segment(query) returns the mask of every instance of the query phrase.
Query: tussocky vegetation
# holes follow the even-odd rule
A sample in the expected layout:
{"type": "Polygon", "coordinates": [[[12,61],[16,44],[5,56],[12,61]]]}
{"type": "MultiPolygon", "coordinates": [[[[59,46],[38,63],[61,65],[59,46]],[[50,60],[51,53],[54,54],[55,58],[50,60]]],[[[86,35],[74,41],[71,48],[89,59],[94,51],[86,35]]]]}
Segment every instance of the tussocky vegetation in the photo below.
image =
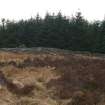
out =
{"type": "Polygon", "coordinates": [[[47,13],[44,18],[41,18],[39,14],[35,17],[27,20],[13,21],[2,19],[2,23],[0,26],[0,48],[6,48],[25,47],[41,47],[58,48],[71,50],[76,51],[83,51],[96,52],[105,53],[105,20],[100,21],[96,21],[90,22],[83,17],[81,13],[82,12],[77,12],[76,15],[69,18],[67,16],[63,16],[61,12],[59,12],[56,16],[53,12],[53,14],[47,13]]]}
{"type": "Polygon", "coordinates": [[[105,82],[104,84],[105,78],[105,56],[103,55],[99,56],[88,53],[81,54],[81,53],[65,52],[62,50],[56,50],[58,49],[52,51],[52,49],[48,51],[47,50],[42,52],[40,49],[40,51],[30,50],[29,52],[27,48],[26,51],[23,51],[18,49],[16,53],[16,48],[14,51],[11,49],[5,50],[7,49],[3,50],[0,50],[0,104],[3,105],[105,105],[105,82]]]}

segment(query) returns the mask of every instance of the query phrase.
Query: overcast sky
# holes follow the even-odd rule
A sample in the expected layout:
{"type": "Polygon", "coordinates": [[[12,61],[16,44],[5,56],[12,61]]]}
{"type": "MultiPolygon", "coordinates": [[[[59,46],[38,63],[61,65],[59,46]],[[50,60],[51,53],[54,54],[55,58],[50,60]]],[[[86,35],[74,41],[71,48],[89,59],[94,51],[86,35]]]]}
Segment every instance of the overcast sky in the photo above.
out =
{"type": "Polygon", "coordinates": [[[82,14],[86,19],[91,20],[100,20],[104,19],[105,13],[105,0],[0,0],[0,18],[13,19],[15,20],[26,19],[30,18],[31,16],[33,17],[38,13],[42,16],[44,16],[47,11],[51,13],[53,12],[58,13],[56,12],[61,11],[64,15],[69,16],[74,15],[78,10],[79,8],[82,13],[82,14]]]}

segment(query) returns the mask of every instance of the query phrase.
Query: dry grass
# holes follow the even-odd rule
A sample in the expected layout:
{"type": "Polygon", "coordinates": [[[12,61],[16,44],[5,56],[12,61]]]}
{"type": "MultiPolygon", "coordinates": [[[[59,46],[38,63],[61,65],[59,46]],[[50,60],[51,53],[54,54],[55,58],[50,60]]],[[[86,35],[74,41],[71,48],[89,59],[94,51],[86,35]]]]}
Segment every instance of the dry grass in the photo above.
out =
{"type": "Polygon", "coordinates": [[[81,54],[74,54],[48,53],[29,53],[25,52],[23,53],[18,51],[17,53],[0,51],[0,71],[2,71],[8,81],[9,82],[5,85],[1,86],[0,91],[0,105],[97,105],[104,105],[105,103],[105,83],[104,85],[105,77],[105,60],[104,58],[91,55],[81,54]],[[13,84],[13,81],[17,81],[24,85],[24,88],[17,88],[18,86],[13,84]]]}

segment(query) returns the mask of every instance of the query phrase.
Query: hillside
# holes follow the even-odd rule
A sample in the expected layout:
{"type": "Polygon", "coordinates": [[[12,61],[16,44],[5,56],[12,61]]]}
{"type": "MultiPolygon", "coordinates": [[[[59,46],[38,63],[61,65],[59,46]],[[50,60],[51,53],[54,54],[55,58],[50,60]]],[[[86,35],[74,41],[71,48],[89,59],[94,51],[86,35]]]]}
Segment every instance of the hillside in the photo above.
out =
{"type": "Polygon", "coordinates": [[[85,53],[81,54],[80,52],[71,52],[62,50],[54,49],[46,49],[36,48],[38,49],[32,48],[34,49],[1,49],[0,52],[0,105],[105,105],[105,56],[100,54],[95,54],[85,53]]]}

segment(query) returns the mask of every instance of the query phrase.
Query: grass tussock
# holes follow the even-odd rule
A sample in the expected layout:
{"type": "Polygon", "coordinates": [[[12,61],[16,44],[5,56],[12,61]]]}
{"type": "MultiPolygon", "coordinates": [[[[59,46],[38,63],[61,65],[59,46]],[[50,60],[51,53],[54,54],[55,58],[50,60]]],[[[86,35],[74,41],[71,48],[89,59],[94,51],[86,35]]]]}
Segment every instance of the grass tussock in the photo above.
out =
{"type": "MultiPolygon", "coordinates": [[[[0,78],[3,80],[4,84],[0,90],[0,97],[6,96],[5,99],[0,98],[0,102],[5,102],[5,105],[17,105],[100,105],[100,104],[104,105],[105,103],[105,83],[104,85],[105,77],[105,60],[104,58],[90,55],[80,54],[65,54],[57,53],[53,54],[49,53],[25,53],[17,52],[19,53],[9,52],[5,52],[1,51],[0,54],[0,78]],[[6,100],[9,100],[10,98],[11,102],[6,102],[6,100]]],[[[1,85],[1,80],[0,83],[1,85]]]]}

